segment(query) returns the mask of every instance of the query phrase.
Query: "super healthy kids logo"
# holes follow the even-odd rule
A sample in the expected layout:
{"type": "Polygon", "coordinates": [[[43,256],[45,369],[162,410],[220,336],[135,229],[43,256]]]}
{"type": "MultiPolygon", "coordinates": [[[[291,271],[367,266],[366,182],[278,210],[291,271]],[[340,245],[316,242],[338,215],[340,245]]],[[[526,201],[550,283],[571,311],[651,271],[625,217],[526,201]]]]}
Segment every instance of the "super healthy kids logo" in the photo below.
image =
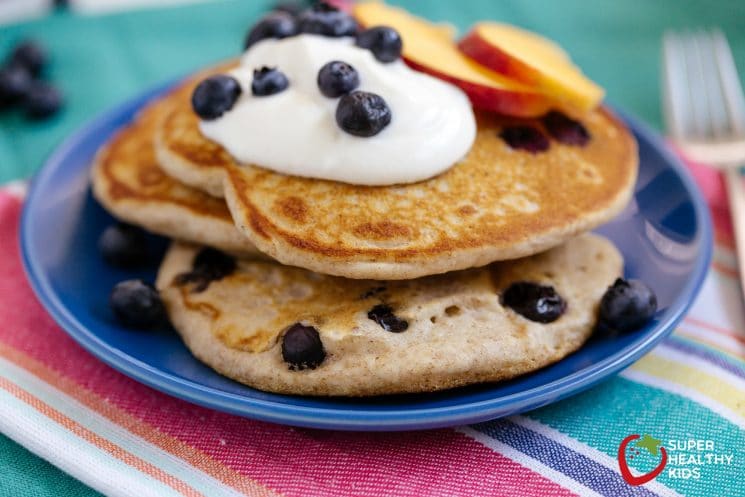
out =
{"type": "Polygon", "coordinates": [[[684,440],[669,440],[663,447],[661,439],[655,438],[648,434],[641,436],[637,434],[632,434],[623,439],[619,446],[618,453],[618,463],[621,474],[625,481],[631,485],[642,485],[654,479],[664,471],[669,478],[680,479],[701,479],[703,472],[703,468],[708,465],[733,465],[733,454],[718,452],[713,440],[688,439],[684,440]]]}

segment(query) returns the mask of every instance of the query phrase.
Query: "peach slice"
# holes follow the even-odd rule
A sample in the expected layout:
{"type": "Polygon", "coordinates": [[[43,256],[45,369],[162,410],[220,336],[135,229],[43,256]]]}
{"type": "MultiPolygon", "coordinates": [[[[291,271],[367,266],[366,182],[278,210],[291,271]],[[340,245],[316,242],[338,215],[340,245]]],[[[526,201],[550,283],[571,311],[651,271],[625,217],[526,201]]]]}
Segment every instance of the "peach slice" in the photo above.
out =
{"type": "Polygon", "coordinates": [[[388,6],[380,2],[365,2],[354,5],[353,14],[363,26],[385,25],[397,29],[403,40],[403,57],[411,67],[449,82],[461,88],[469,97],[475,107],[508,115],[523,117],[532,117],[541,115],[554,106],[554,100],[542,92],[483,67],[460,52],[454,42],[452,28],[442,25],[437,25],[416,17],[401,9],[388,6]]]}
{"type": "Polygon", "coordinates": [[[594,108],[603,100],[604,90],[586,77],[572,62],[566,52],[553,42],[538,35],[513,26],[496,23],[484,22],[476,25],[459,43],[459,47],[462,52],[479,63],[505,76],[521,82],[529,86],[537,88],[572,107],[586,112],[594,108]]]}

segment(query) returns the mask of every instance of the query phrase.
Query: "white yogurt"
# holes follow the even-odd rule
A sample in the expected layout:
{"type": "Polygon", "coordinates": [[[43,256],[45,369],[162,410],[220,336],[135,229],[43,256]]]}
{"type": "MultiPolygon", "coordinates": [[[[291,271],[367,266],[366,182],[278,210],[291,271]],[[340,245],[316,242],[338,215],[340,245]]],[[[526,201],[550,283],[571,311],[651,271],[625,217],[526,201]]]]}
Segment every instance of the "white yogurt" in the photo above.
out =
{"type": "Polygon", "coordinates": [[[243,93],[232,109],[216,120],[200,122],[200,129],[205,136],[220,144],[241,163],[258,165],[285,174],[365,185],[382,185],[417,182],[434,176],[449,168],[465,156],[475,140],[476,126],[472,108],[466,95],[455,86],[409,68],[401,60],[385,64],[377,61],[369,50],[355,47],[352,38],[330,38],[313,35],[301,35],[280,40],[268,39],[253,45],[244,55],[238,68],[229,73],[241,83],[243,93]],[[360,78],[359,90],[376,93],[386,101],[392,112],[392,122],[378,134],[369,138],[350,135],[337,126],[335,115],[339,99],[324,97],[317,85],[317,75],[322,65],[335,60],[346,62],[356,68],[360,78]],[[264,66],[276,67],[288,77],[289,87],[281,93],[260,97],[250,94],[253,71],[264,66]]]}

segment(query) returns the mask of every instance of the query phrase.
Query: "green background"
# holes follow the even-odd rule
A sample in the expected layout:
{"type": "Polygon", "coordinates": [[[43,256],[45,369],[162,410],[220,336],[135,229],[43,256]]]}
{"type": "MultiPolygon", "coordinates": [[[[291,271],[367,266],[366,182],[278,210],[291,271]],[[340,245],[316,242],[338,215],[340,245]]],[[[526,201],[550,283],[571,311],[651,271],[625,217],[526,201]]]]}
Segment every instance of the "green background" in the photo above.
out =
{"type": "MultiPolygon", "coordinates": [[[[0,27],[0,55],[5,54],[12,44],[27,36],[39,39],[49,48],[53,61],[47,76],[64,90],[67,101],[64,111],[49,121],[29,123],[16,111],[0,115],[0,182],[27,177],[40,167],[47,156],[67,135],[96,114],[156,84],[187,73],[203,65],[238,54],[247,28],[273,2],[264,0],[210,2],[171,9],[151,9],[102,17],[73,15],[62,10],[38,21],[0,27]]],[[[665,29],[721,28],[729,38],[741,75],[745,66],[745,0],[739,0],[439,0],[390,0],[432,20],[449,21],[463,31],[473,22],[483,19],[494,19],[514,23],[553,38],[566,48],[589,76],[606,88],[610,102],[661,128],[660,103],[660,39],[665,29]]],[[[96,494],[0,435],[0,496],[83,496],[96,494]]]]}

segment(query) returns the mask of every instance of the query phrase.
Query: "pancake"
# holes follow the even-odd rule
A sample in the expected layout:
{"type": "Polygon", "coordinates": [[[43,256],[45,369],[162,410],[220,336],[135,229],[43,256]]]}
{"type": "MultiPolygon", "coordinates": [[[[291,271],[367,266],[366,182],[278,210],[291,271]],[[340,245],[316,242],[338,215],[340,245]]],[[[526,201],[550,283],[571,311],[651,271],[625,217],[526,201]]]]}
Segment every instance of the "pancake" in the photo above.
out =
{"type": "MultiPolygon", "coordinates": [[[[246,256],[254,256],[258,254],[251,242],[237,231],[224,201],[182,184],[162,172],[155,157],[154,134],[160,122],[170,107],[171,101],[167,97],[148,106],[137,118],[134,123],[121,130],[97,155],[92,172],[93,193],[102,206],[117,218],[139,226],[151,232],[177,239],[209,245],[229,252],[246,256]]],[[[179,88],[172,95],[186,90],[179,88]]]]}
{"type": "Polygon", "coordinates": [[[432,391],[476,383],[506,380],[556,362],[580,347],[592,333],[603,293],[622,272],[622,258],[610,241],[586,233],[544,253],[519,260],[495,263],[490,266],[406,281],[353,280],[319,274],[269,261],[238,261],[236,270],[221,279],[206,281],[188,276],[200,247],[174,243],[160,266],[157,285],[171,320],[194,355],[221,374],[261,390],[288,394],[358,396],[432,391]],[[500,304],[500,294],[513,283],[523,280],[553,286],[566,303],[566,312],[548,325],[532,321],[500,304]],[[295,323],[316,328],[326,355],[315,368],[292,368],[282,359],[283,333],[295,323]],[[367,316],[371,309],[380,304],[389,305],[397,318],[408,322],[408,328],[396,333],[387,331],[367,316]]]}
{"type": "Polygon", "coordinates": [[[234,64],[228,63],[217,69],[206,71],[200,76],[192,78],[177,91],[165,97],[164,104],[170,106],[171,110],[164,117],[155,134],[156,156],[161,167],[165,172],[180,182],[219,198],[224,197],[223,183],[227,166],[233,163],[231,156],[219,145],[203,137],[197,128],[199,120],[192,110],[190,100],[193,90],[202,78],[229,69],[234,64]]]}
{"type": "Polygon", "coordinates": [[[162,125],[158,137],[158,158],[169,173],[217,196],[222,188],[237,227],[260,251],[283,263],[323,273],[359,279],[407,279],[485,265],[491,262],[522,257],[543,251],[611,219],[625,207],[633,192],[638,166],[636,142],[623,124],[607,109],[601,108],[584,116],[581,121],[592,137],[586,146],[567,145],[551,139],[549,151],[536,154],[510,147],[499,135],[506,127],[528,125],[546,130],[541,120],[524,120],[477,111],[478,131],[476,142],[467,156],[448,171],[432,179],[413,184],[375,187],[283,175],[259,167],[238,165],[222,147],[204,137],[198,129],[198,119],[186,101],[174,101],[173,109],[162,125]]]}

